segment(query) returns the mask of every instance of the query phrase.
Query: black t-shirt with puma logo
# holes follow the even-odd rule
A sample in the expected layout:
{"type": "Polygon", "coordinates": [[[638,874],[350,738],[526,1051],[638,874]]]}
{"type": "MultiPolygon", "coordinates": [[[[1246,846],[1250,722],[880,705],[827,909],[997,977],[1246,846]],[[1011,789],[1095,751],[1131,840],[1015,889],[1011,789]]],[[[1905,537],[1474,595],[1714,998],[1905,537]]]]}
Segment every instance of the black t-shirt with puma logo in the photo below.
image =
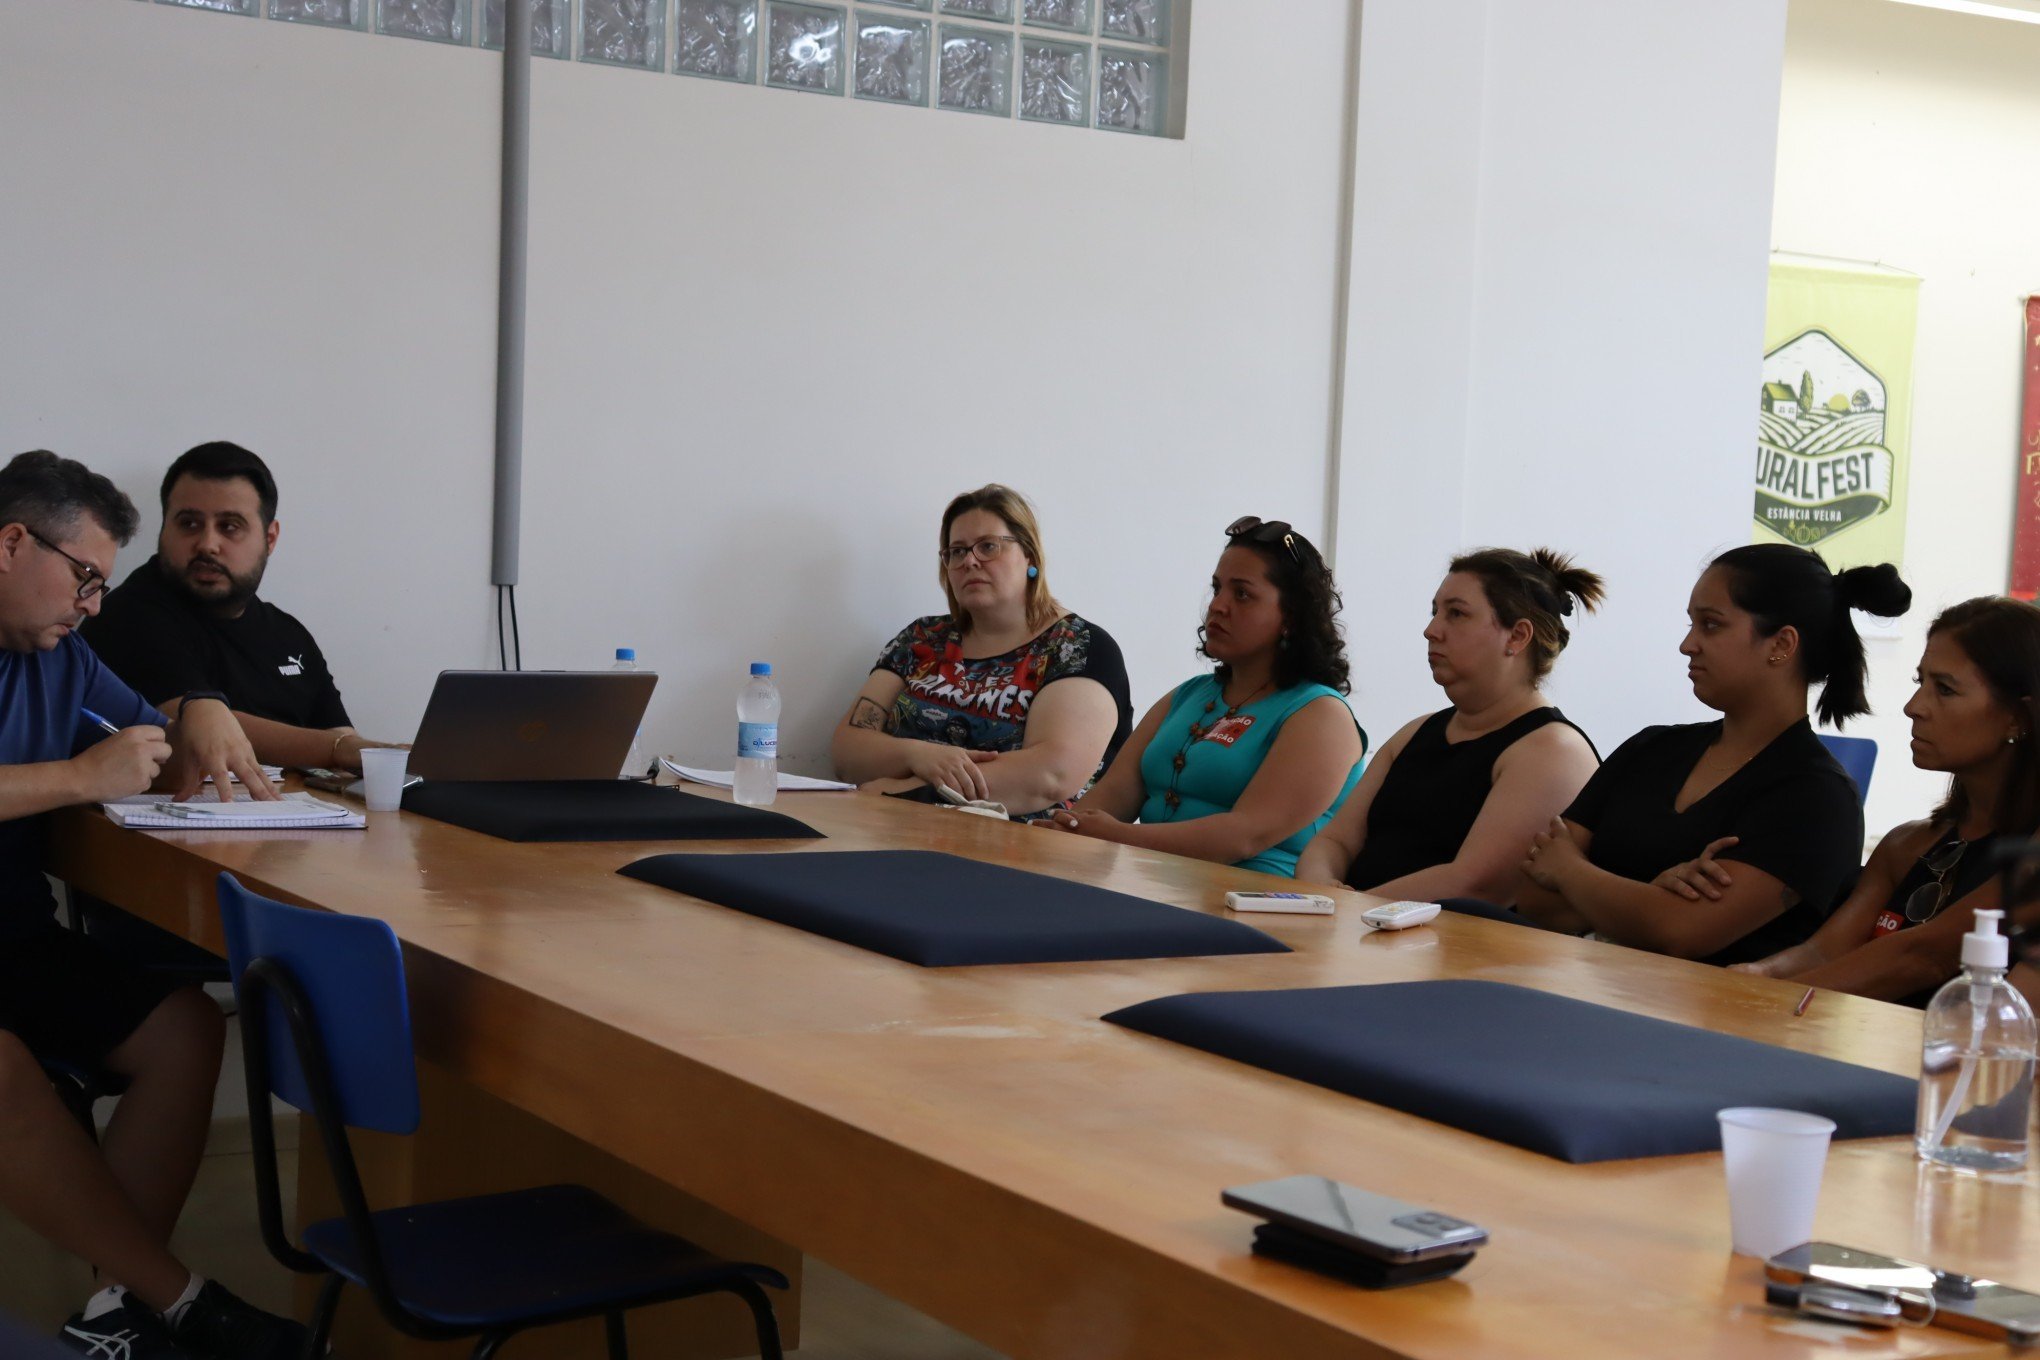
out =
{"type": "Polygon", "coordinates": [[[295,617],[256,596],[239,618],[223,619],[210,613],[169,580],[155,556],[106,594],[99,615],[85,621],[80,633],[110,670],[153,704],[170,703],[195,690],[215,690],[226,694],[233,709],[294,726],[325,729],[352,725],[324,658],[311,634],[295,617]]]}

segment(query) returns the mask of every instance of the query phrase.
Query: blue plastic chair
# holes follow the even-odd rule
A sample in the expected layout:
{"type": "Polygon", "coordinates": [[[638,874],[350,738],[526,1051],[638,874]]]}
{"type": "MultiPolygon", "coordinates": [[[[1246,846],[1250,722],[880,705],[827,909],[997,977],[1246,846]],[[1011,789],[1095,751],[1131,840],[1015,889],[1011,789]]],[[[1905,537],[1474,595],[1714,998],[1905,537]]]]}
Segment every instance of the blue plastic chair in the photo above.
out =
{"type": "Polygon", "coordinates": [[[1868,738],[1843,736],[1822,733],[1818,737],[1858,787],[1859,804],[1866,802],[1878,754],[1875,740],[1868,738]]]}
{"type": "Polygon", "coordinates": [[[349,1144],[349,1127],[406,1135],[417,1130],[421,1116],[400,946],[390,926],[378,920],[294,908],[254,895],[223,872],[218,893],[241,1015],[260,1225],[269,1252],[292,1271],[326,1275],[311,1322],[308,1355],[323,1355],[343,1286],[366,1287],[391,1326],[427,1341],[476,1337],[475,1360],[487,1360],[509,1337],[530,1328],[597,1315],[604,1317],[610,1360],[627,1357],[624,1314],[632,1308],[713,1292],[733,1292],[751,1309],[763,1360],[781,1360],[783,1353],[772,1305],[762,1286],[786,1289],[787,1278],[769,1266],[720,1259],[686,1240],[644,1225],[589,1188],[565,1184],[371,1212],[349,1144]],[[283,1219],[271,1111],[272,1094],[312,1117],[333,1174],[343,1216],[306,1227],[301,1247],[290,1242],[283,1219]]]}

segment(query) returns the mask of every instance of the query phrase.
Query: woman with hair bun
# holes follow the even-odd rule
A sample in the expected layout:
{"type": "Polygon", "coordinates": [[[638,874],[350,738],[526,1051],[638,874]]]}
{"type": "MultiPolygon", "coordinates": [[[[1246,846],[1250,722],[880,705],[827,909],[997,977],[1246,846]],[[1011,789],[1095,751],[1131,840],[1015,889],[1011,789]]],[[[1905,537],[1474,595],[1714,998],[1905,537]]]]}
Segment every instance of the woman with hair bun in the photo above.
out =
{"type": "Polygon", "coordinates": [[[1656,952],[1725,964],[1761,959],[1813,935],[1857,871],[1864,837],[1857,789],[1813,732],[1808,716],[1808,688],[1822,685],[1816,711],[1830,727],[1866,713],[1864,652],[1850,610],[1893,618],[1910,607],[1910,591],[1890,564],[1832,572],[1814,552],[1787,545],[1755,545],[1721,554],[1701,576],[1688,601],[1689,629],[1681,646],[1695,698],[1723,715],[1714,722],[1646,728],[1615,751],[1566,812],[1532,840],[1522,867],[1530,882],[1516,902],[1521,915],[1553,928],[1593,931],[1606,940],[1656,952]],[[1667,869],[1704,856],[1716,848],[1733,881],[1715,898],[1688,900],[1653,883],[1667,869]]]}
{"type": "Polygon", "coordinates": [[[1602,579],[1557,552],[1487,548],[1455,557],[1432,601],[1425,637],[1430,669],[1452,706],[1404,725],[1371,761],[1353,796],[1299,857],[1297,878],[1347,884],[1382,896],[1427,900],[1467,896],[1505,903],[1515,895],[1523,844],[1580,791],[1598,762],[1591,741],[1542,696],[1540,686],[1571,637],[1566,621],[1579,605],[1593,611],[1604,596],[1602,579]]]}
{"type": "MultiPolygon", "coordinates": [[[[1810,940],[1737,969],[1880,999],[1921,1005],[1960,968],[1960,939],[1972,928],[1976,909],[1999,907],[1994,848],[2040,832],[2040,757],[2033,738],[2040,729],[2040,606],[2002,597],[1978,597],[1950,607],[1934,619],[1918,669],[1916,690],[1904,709],[1912,724],[1912,764],[1951,775],[1948,796],[1928,818],[1897,827],[1882,839],[1847,900],[1810,940]]],[[[1736,870],[1707,856],[1665,872],[1658,885],[1689,900],[1714,899],[1733,884],[1736,870]]]]}
{"type": "Polygon", "coordinates": [[[1297,854],[1352,789],[1367,743],[1343,696],[1348,689],[1348,666],[1336,619],[1341,599],[1318,549],[1286,522],[1244,517],[1228,527],[1199,638],[1199,651],[1217,663],[1213,672],[1185,681],[1148,712],[1102,778],[1069,809],[1053,811],[1043,824],[1094,837],[1280,875],[1292,873],[1297,854]]]}

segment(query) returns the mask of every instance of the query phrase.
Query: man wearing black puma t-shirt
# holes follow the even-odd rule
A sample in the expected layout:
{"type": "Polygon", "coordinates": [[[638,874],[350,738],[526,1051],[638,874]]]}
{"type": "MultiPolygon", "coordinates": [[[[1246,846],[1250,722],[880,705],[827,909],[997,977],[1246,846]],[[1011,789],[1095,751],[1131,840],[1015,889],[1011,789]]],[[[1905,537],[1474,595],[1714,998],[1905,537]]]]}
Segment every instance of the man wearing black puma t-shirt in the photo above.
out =
{"type": "Polygon", "coordinates": [[[261,761],[274,765],[359,769],[361,748],[378,744],[355,733],[320,648],[302,622],[255,594],[279,535],[274,478],[260,458],[238,445],[218,441],[192,448],[171,465],[160,488],[163,518],[156,554],[107,595],[100,613],[84,629],[85,638],[113,672],[173,717],[179,697],[196,690],[224,693],[261,761]]]}

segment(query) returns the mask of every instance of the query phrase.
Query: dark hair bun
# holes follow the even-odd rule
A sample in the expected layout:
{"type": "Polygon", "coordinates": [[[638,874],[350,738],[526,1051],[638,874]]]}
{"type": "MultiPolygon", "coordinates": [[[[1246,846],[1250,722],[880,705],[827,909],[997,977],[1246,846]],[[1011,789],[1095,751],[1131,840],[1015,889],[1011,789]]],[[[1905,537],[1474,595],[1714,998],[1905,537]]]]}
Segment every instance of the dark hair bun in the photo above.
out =
{"type": "Polygon", "coordinates": [[[1537,548],[1529,555],[1532,561],[1551,576],[1559,598],[1561,615],[1571,616],[1575,601],[1591,612],[1596,610],[1604,595],[1604,581],[1598,574],[1575,565],[1571,557],[1548,548],[1537,548]]]}
{"type": "Polygon", "coordinates": [[[1837,596],[1844,605],[1879,617],[1894,618],[1906,613],[1912,601],[1912,593],[1895,566],[1888,562],[1874,565],[1853,567],[1837,574],[1837,596]]]}

